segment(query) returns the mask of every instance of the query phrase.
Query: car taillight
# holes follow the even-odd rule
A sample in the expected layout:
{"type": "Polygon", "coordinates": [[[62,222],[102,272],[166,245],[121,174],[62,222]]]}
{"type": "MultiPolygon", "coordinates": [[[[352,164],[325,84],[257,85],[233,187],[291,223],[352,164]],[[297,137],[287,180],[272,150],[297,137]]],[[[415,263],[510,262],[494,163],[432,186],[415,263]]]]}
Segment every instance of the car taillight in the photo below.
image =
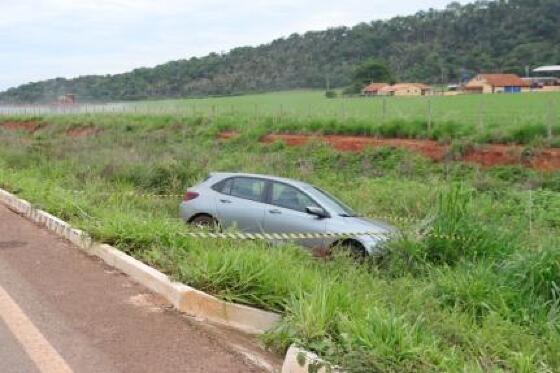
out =
{"type": "Polygon", "coordinates": [[[188,191],[184,194],[183,199],[183,201],[187,201],[192,200],[198,197],[199,195],[199,193],[188,191]]]}

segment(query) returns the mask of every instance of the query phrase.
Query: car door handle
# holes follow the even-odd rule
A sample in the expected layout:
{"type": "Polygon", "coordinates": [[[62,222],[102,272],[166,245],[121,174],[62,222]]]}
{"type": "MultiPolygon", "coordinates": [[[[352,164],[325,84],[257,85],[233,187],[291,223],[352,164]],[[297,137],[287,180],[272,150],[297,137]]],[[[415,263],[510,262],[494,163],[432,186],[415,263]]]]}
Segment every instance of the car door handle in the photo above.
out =
{"type": "Polygon", "coordinates": [[[225,204],[229,204],[232,203],[230,200],[224,199],[220,199],[220,202],[225,204]]]}
{"type": "Polygon", "coordinates": [[[269,210],[269,213],[272,214],[281,214],[283,213],[279,210],[277,209],[276,209],[269,210]]]}

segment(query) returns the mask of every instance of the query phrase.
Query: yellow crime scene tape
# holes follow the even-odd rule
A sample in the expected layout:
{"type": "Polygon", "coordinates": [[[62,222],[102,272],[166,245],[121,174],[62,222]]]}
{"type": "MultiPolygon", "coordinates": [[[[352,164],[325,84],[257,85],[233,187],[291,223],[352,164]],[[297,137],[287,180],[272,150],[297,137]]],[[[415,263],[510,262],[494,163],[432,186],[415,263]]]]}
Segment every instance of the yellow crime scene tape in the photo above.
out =
{"type": "Polygon", "coordinates": [[[424,219],[407,217],[388,215],[387,215],[366,214],[366,218],[378,219],[391,221],[399,223],[417,223],[422,221],[424,219]]]}
{"type": "MultiPolygon", "coordinates": [[[[250,240],[291,240],[306,239],[329,238],[349,238],[363,236],[368,236],[385,240],[391,238],[395,234],[390,234],[375,232],[351,232],[337,233],[333,232],[317,233],[253,233],[231,232],[224,233],[220,232],[186,232],[181,235],[195,238],[212,239],[227,239],[250,240]]],[[[430,237],[445,240],[460,241],[467,242],[473,239],[458,235],[429,232],[430,233],[419,234],[418,237],[430,237]]]]}
{"type": "Polygon", "coordinates": [[[461,241],[466,242],[474,240],[471,238],[458,235],[440,234],[442,233],[429,232],[431,233],[422,234],[419,236],[425,237],[429,237],[436,238],[444,240],[461,241]]]}
{"type": "Polygon", "coordinates": [[[120,195],[129,197],[152,198],[179,198],[183,197],[183,194],[148,194],[133,192],[134,191],[126,192],[121,192],[117,193],[113,192],[96,192],[92,193],[88,191],[74,190],[64,190],[67,192],[74,194],[93,194],[103,196],[109,196],[120,195]]]}
{"type": "Polygon", "coordinates": [[[234,239],[251,240],[281,240],[304,239],[312,239],[329,237],[332,238],[344,238],[360,236],[369,236],[379,238],[385,238],[390,235],[377,232],[356,232],[336,233],[332,232],[318,233],[247,233],[233,232],[229,233],[209,232],[188,232],[183,235],[198,238],[234,239]]]}

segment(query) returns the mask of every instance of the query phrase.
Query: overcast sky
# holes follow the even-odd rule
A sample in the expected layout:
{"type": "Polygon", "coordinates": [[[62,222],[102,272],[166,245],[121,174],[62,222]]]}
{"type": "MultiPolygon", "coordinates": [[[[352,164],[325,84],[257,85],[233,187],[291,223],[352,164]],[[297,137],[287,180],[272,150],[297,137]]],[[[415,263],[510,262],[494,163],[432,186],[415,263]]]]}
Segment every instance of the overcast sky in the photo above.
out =
{"type": "Polygon", "coordinates": [[[451,0],[198,0],[0,0],[0,90],[21,84],[56,77],[72,77],[89,74],[110,74],[128,71],[137,67],[152,66],[172,60],[204,55],[210,52],[228,51],[232,47],[261,44],[292,33],[323,29],[333,26],[352,25],[377,19],[386,19],[396,15],[406,15],[431,8],[444,8],[451,0]]]}

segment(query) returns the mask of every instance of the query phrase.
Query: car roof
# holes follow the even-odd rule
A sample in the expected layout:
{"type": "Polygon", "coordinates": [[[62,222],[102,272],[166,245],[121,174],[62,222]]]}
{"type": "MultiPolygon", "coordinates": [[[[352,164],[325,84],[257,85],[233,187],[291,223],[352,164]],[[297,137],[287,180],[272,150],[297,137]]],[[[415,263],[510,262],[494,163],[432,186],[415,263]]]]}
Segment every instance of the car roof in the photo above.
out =
{"type": "Polygon", "coordinates": [[[211,172],[210,175],[212,176],[216,176],[224,178],[229,177],[245,177],[264,178],[269,179],[274,181],[278,181],[300,186],[303,187],[309,186],[309,184],[298,180],[286,178],[270,175],[263,174],[245,173],[221,172],[211,172]]]}

